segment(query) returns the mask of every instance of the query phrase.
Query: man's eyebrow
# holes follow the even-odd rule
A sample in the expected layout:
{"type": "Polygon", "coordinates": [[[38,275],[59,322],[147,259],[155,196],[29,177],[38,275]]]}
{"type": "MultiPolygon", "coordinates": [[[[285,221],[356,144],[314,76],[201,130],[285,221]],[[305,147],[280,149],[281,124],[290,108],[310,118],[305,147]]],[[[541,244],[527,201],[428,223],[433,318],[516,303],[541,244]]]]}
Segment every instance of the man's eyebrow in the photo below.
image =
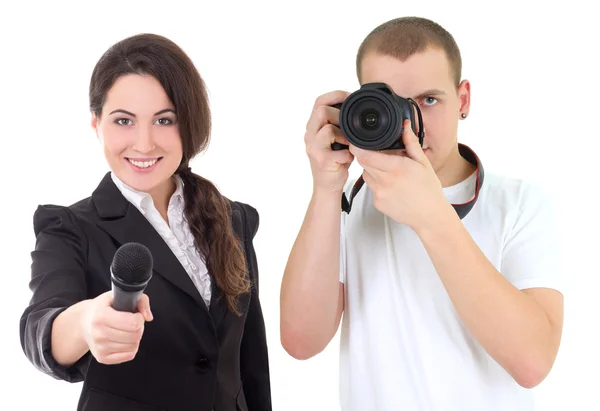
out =
{"type": "Polygon", "coordinates": [[[419,100],[425,97],[438,97],[446,95],[447,94],[443,91],[438,89],[431,89],[421,93],[412,99],[415,100],[419,100]]]}

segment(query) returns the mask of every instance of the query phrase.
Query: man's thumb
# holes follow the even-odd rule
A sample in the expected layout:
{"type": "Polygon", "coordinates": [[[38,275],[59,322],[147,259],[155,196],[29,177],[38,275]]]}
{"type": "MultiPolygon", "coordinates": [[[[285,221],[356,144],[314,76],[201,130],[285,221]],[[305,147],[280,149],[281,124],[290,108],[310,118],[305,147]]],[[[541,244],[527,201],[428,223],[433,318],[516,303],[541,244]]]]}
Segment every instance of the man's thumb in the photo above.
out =
{"type": "Polygon", "coordinates": [[[405,126],[405,130],[403,136],[403,140],[406,150],[407,155],[412,159],[426,166],[429,165],[429,161],[426,156],[419,142],[419,140],[412,130],[410,120],[406,120],[404,124],[405,126]]]}

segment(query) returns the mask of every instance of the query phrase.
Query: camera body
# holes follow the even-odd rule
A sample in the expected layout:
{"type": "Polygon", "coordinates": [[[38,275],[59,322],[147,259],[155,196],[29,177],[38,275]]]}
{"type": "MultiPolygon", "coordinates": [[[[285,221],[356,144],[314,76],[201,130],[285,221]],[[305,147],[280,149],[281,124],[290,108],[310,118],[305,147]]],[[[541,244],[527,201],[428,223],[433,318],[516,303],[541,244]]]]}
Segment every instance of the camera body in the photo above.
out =
{"type": "MultiPolygon", "coordinates": [[[[340,109],[339,125],[344,135],[350,143],[360,148],[368,150],[388,150],[405,148],[402,138],[404,130],[403,124],[406,119],[410,119],[412,131],[419,137],[419,142],[422,147],[424,137],[421,113],[417,103],[410,99],[406,99],[395,94],[391,88],[385,83],[366,83],[358,90],[349,95],[344,102],[333,106],[340,109]],[[417,132],[415,117],[416,110],[419,127],[417,132]]],[[[348,148],[347,146],[337,143],[333,143],[332,150],[340,150],[348,148]]]]}

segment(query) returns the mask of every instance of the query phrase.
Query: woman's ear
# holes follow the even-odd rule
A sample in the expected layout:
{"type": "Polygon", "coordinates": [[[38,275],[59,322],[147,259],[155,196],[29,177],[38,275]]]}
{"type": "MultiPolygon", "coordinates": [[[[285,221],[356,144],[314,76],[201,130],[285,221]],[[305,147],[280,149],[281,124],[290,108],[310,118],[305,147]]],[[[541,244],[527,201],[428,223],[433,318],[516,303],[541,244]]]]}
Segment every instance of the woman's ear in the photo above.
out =
{"type": "Polygon", "coordinates": [[[99,137],[99,133],[98,126],[99,121],[97,115],[94,113],[92,113],[91,118],[91,126],[94,130],[96,134],[97,137],[99,137]]]}

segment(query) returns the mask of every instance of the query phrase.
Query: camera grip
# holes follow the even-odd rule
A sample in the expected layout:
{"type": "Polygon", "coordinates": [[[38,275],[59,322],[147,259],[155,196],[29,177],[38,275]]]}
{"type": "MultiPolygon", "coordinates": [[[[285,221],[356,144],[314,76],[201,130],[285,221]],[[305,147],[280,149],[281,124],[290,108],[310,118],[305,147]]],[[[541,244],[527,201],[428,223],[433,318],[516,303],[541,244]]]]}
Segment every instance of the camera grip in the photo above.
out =
{"type": "MultiPolygon", "coordinates": [[[[335,142],[333,144],[332,142],[331,149],[334,151],[342,150],[350,148],[348,147],[350,146],[335,142]]],[[[341,108],[342,104],[343,103],[337,103],[337,104],[330,106],[339,109],[341,108]]]]}
{"type": "Polygon", "coordinates": [[[331,149],[334,151],[342,150],[347,149],[349,149],[349,147],[348,145],[344,145],[340,143],[334,142],[333,144],[332,142],[331,149]]]}

